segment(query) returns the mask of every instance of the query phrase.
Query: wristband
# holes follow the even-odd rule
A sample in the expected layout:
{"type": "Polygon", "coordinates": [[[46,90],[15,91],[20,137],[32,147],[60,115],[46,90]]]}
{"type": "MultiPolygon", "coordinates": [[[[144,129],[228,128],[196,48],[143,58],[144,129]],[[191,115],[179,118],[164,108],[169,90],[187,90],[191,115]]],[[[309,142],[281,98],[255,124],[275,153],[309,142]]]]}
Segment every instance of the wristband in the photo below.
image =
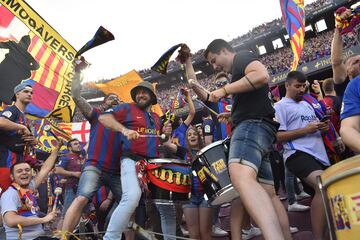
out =
{"type": "Polygon", "coordinates": [[[207,95],[206,102],[208,102],[209,101],[210,95],[208,92],[207,95]]]}
{"type": "Polygon", "coordinates": [[[225,88],[225,86],[221,88],[225,93],[225,96],[228,96],[229,95],[225,88]]]}

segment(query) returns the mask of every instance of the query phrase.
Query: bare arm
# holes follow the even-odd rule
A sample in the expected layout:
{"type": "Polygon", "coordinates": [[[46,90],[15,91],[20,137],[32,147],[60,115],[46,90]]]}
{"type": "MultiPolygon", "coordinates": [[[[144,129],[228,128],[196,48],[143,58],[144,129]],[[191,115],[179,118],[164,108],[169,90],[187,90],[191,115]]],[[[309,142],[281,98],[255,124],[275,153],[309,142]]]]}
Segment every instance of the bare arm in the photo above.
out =
{"type": "Polygon", "coordinates": [[[43,164],[40,170],[36,175],[34,179],[35,184],[35,188],[37,188],[52,169],[54,167],[58,152],[62,144],[58,143],[58,145],[54,151],[52,151],[50,155],[43,164]]]}
{"type": "Polygon", "coordinates": [[[64,177],[75,177],[79,178],[81,174],[81,172],[68,171],[61,167],[55,167],[55,173],[64,177]]]}
{"type": "Polygon", "coordinates": [[[201,101],[205,102],[207,100],[208,92],[209,94],[208,90],[203,87],[196,81],[192,79],[190,79],[189,82],[190,87],[192,88],[197,95],[201,101]]]}
{"type": "Polygon", "coordinates": [[[72,94],[73,99],[76,105],[79,109],[82,114],[87,118],[89,118],[90,117],[93,110],[93,107],[82,97],[81,96],[81,88],[80,77],[80,73],[76,72],[72,80],[72,84],[71,88],[72,94]]]}
{"type": "Polygon", "coordinates": [[[99,121],[104,127],[112,129],[114,131],[120,132],[121,133],[130,140],[134,140],[139,138],[140,136],[138,132],[133,130],[128,129],[122,124],[116,120],[112,114],[104,114],[99,116],[99,121]]]}
{"type": "Polygon", "coordinates": [[[206,146],[212,143],[213,141],[213,136],[211,135],[207,135],[205,136],[204,137],[205,144],[206,146]]]}
{"type": "Polygon", "coordinates": [[[185,96],[186,94],[186,99],[188,103],[189,107],[189,112],[187,117],[184,122],[185,125],[188,126],[190,125],[195,116],[195,109],[193,101],[190,94],[189,90],[184,90],[186,91],[185,96]]]}
{"type": "Polygon", "coordinates": [[[338,28],[335,28],[334,33],[334,35],[331,46],[331,60],[332,64],[333,76],[334,81],[336,84],[340,84],[344,82],[347,76],[346,71],[345,65],[343,62],[343,44],[342,37],[338,28]]]}
{"type": "Polygon", "coordinates": [[[315,132],[323,127],[328,124],[321,122],[310,122],[306,127],[297,129],[296,130],[282,131],[278,131],[277,134],[277,142],[279,143],[291,141],[291,140],[299,138],[308,134],[314,133],[315,132]]]}
{"type": "Polygon", "coordinates": [[[29,226],[46,223],[52,220],[56,217],[56,213],[55,212],[51,212],[44,217],[43,218],[29,217],[24,217],[19,215],[15,212],[13,211],[9,211],[4,214],[4,219],[6,223],[8,226],[13,228],[17,226],[17,224],[19,224],[24,227],[29,226]]]}
{"type": "Polygon", "coordinates": [[[261,62],[257,61],[253,61],[246,67],[245,72],[246,77],[241,78],[241,79],[225,86],[224,88],[228,94],[232,94],[244,92],[247,92],[255,90],[253,86],[257,89],[258,89],[268,84],[270,77],[266,68],[261,62]],[[247,77],[248,78],[252,84],[252,86],[246,78],[247,77]]]}
{"type": "Polygon", "coordinates": [[[351,149],[357,153],[360,153],[360,115],[356,115],[356,116],[349,117],[341,121],[341,125],[340,134],[342,139],[346,146],[347,146],[351,149]]]}
{"type": "Polygon", "coordinates": [[[168,141],[163,143],[163,146],[169,151],[174,154],[177,152],[178,146],[176,144],[172,143],[170,139],[168,141]]]}
{"type": "Polygon", "coordinates": [[[8,119],[4,117],[0,117],[0,129],[6,131],[21,131],[25,134],[31,134],[28,128],[24,125],[13,122],[8,119]]]}

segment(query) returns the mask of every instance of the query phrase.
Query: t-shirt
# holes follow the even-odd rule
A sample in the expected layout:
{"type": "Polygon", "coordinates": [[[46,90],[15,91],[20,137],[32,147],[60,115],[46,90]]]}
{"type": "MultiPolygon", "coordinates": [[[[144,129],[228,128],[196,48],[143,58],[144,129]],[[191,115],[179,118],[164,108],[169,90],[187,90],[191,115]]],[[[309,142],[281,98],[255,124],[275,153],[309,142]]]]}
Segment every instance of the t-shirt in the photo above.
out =
{"type": "MultiPolygon", "coordinates": [[[[273,119],[274,115],[274,108],[272,107],[271,96],[268,84],[255,90],[247,92],[233,94],[233,103],[231,115],[232,121],[232,128],[234,128],[242,121],[248,119],[253,119],[266,118],[273,119]]],[[[232,78],[231,83],[235,82],[239,80],[245,76],[245,70],[248,65],[254,61],[258,59],[255,54],[249,51],[241,51],[236,54],[233,61],[232,74],[232,78]]]]}
{"type": "MultiPolygon", "coordinates": [[[[70,152],[60,157],[60,160],[58,166],[68,171],[75,172],[80,172],[83,170],[85,161],[85,157],[81,154],[71,153],[70,152]]],[[[79,180],[79,178],[75,177],[67,177],[66,187],[77,187],[79,180]]]]}
{"type": "MultiPolygon", "coordinates": [[[[214,124],[215,124],[215,134],[214,141],[221,140],[223,140],[229,136],[231,132],[231,124],[229,123],[223,123],[219,122],[216,115],[212,113],[210,113],[214,124]]],[[[208,102],[204,103],[213,110],[218,113],[224,113],[231,112],[231,110],[233,102],[231,98],[222,98],[216,103],[208,102]]]]}
{"type": "MultiPolygon", "coordinates": [[[[1,197],[1,215],[4,216],[8,212],[13,211],[19,214],[19,212],[21,209],[21,203],[18,191],[12,187],[9,187],[7,191],[5,191],[1,197]]],[[[39,236],[44,234],[44,232],[41,224],[38,224],[30,226],[23,226],[22,229],[23,229],[22,238],[24,240],[28,240],[33,239],[39,236]]],[[[6,240],[18,240],[18,228],[16,227],[12,228],[7,226],[4,220],[4,224],[6,235],[6,240]]],[[[37,218],[36,212],[29,212],[26,217],[33,217],[37,218]]],[[[35,192],[35,185],[34,181],[31,181],[29,187],[33,191],[35,192]]]]}
{"type": "Polygon", "coordinates": [[[120,172],[121,143],[121,133],[113,131],[109,129],[104,127],[98,120],[98,118],[101,113],[100,109],[94,108],[90,117],[86,119],[91,123],[89,142],[88,153],[88,158],[84,166],[89,166],[89,165],[97,167],[99,170],[112,173],[119,174],[120,172]]]}
{"type": "MultiPolygon", "coordinates": [[[[23,152],[25,144],[20,135],[17,134],[16,131],[4,131],[0,130],[0,167],[9,167],[16,162],[21,161],[23,157],[23,152]]],[[[26,122],[25,114],[18,109],[15,105],[7,107],[2,111],[1,116],[13,122],[20,124],[26,125],[27,121],[26,122]]]]}
{"type": "Polygon", "coordinates": [[[343,100],[343,103],[341,111],[341,120],[352,116],[359,115],[360,113],[360,76],[358,76],[350,81],[350,82],[346,88],[343,100]]]}
{"type": "Polygon", "coordinates": [[[179,146],[185,147],[186,145],[185,137],[188,126],[186,124],[182,123],[179,127],[174,130],[172,134],[172,140],[171,138],[172,143],[173,143],[179,146]]]}
{"type": "Polygon", "coordinates": [[[129,141],[126,137],[122,136],[122,150],[123,156],[125,156],[130,153],[130,154],[149,158],[157,158],[159,155],[158,147],[160,144],[160,138],[154,136],[160,136],[160,132],[162,128],[162,123],[159,116],[153,112],[149,112],[145,111],[140,108],[134,103],[126,103],[119,105],[104,114],[112,114],[118,122],[122,123],[125,127],[131,130],[137,131],[141,135],[146,135],[149,137],[141,137],[138,139],[129,141]]]}
{"type": "MultiPolygon", "coordinates": [[[[313,109],[307,102],[303,101],[297,102],[290,98],[284,97],[279,102],[275,103],[275,111],[276,119],[280,124],[279,131],[290,131],[306,127],[310,122],[314,122],[318,121],[318,120],[313,109]]],[[[326,166],[330,165],[321,134],[318,130],[314,133],[305,135],[305,136],[283,143],[284,152],[283,155],[286,162],[288,157],[295,153],[296,150],[302,151],[307,153],[311,155],[317,159],[320,163],[326,166]]]]}
{"type": "Polygon", "coordinates": [[[336,93],[336,94],[339,98],[341,102],[342,101],[344,94],[346,88],[350,81],[351,80],[347,79],[345,81],[339,84],[334,83],[334,89],[336,93]]]}
{"type": "Polygon", "coordinates": [[[334,126],[337,132],[339,132],[340,128],[340,119],[341,103],[340,99],[336,96],[325,96],[323,100],[323,101],[330,110],[332,110],[331,116],[330,120],[334,126]]]}

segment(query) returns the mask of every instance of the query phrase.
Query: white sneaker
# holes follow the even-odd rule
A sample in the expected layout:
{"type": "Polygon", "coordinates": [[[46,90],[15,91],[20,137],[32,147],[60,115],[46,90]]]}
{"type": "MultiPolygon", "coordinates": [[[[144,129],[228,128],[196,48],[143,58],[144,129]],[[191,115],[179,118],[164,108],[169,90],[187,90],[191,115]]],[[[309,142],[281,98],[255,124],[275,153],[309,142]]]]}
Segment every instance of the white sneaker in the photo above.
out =
{"type": "Polygon", "coordinates": [[[290,225],[290,231],[291,233],[295,233],[299,231],[300,230],[296,227],[291,227],[290,225]]]}
{"type": "Polygon", "coordinates": [[[221,237],[228,236],[228,232],[224,231],[224,230],[217,226],[213,225],[212,228],[212,237],[221,237]]]}
{"type": "Polygon", "coordinates": [[[300,200],[311,197],[310,195],[303,191],[299,194],[297,195],[296,196],[296,200],[300,200]]]}
{"type": "Polygon", "coordinates": [[[288,205],[288,211],[297,212],[302,211],[306,211],[310,209],[310,207],[308,206],[303,205],[296,202],[292,203],[294,204],[288,205]]]}
{"type": "Polygon", "coordinates": [[[188,237],[189,235],[189,231],[184,228],[184,227],[180,225],[180,228],[182,233],[184,237],[188,237]]]}
{"type": "Polygon", "coordinates": [[[252,226],[251,227],[249,230],[243,229],[242,230],[242,239],[247,240],[257,236],[260,236],[262,233],[260,229],[256,227],[252,226]]]}

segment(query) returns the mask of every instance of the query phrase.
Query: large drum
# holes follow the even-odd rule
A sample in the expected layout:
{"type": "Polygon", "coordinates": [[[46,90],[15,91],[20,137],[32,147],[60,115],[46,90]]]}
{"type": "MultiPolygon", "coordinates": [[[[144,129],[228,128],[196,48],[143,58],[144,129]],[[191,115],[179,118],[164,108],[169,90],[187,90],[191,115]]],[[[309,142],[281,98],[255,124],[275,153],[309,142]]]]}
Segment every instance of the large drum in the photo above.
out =
{"type": "Polygon", "coordinates": [[[325,170],[318,179],[318,183],[324,203],[326,212],[327,221],[330,231],[331,239],[346,240],[356,240],[360,239],[360,185],[359,187],[360,179],[360,156],[356,156],[338,163],[325,170]]]}
{"type": "Polygon", "coordinates": [[[211,205],[220,205],[231,201],[239,196],[238,192],[234,188],[231,183],[227,167],[228,163],[228,154],[230,143],[230,139],[226,139],[223,141],[218,141],[211,144],[202,149],[197,153],[197,158],[193,161],[192,167],[196,174],[202,184],[204,192],[209,201],[211,205]]]}
{"type": "Polygon", "coordinates": [[[191,172],[191,166],[187,162],[183,160],[171,159],[152,159],[148,161],[147,168],[147,174],[150,181],[149,185],[150,195],[154,202],[166,204],[172,204],[173,202],[177,202],[188,201],[191,190],[191,180],[190,176],[191,172]]]}

